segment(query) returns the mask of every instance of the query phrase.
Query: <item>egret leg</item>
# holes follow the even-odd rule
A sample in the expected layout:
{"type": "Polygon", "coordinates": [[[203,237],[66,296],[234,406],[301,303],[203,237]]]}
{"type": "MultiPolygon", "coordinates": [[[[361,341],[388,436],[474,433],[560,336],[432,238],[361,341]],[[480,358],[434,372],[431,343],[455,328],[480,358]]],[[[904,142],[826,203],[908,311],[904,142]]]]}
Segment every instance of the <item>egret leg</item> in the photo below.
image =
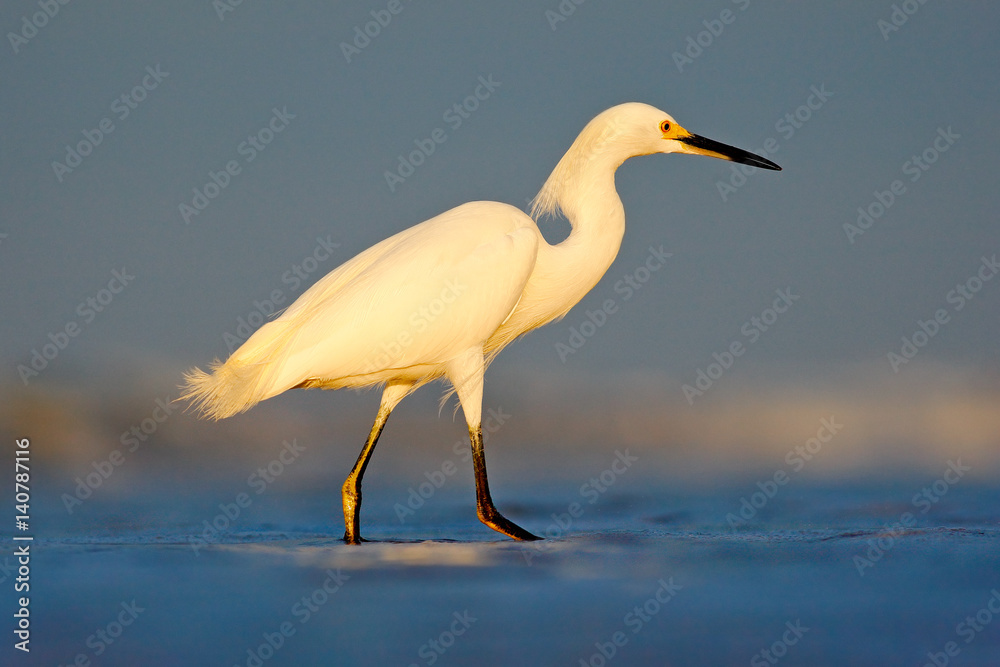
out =
{"type": "Polygon", "coordinates": [[[386,422],[393,409],[410,390],[410,385],[390,384],[384,390],[379,409],[367,440],[355,464],[342,487],[342,499],[345,524],[344,541],[349,544],[360,544],[362,540],[360,533],[360,510],[362,498],[361,489],[363,475],[386,422]]]}
{"type": "Polygon", "coordinates": [[[471,442],[476,485],[477,513],[480,520],[489,527],[514,539],[521,540],[537,540],[542,538],[532,534],[505,518],[494,505],[490,494],[487,475],[481,423],[484,374],[484,360],[482,348],[470,349],[464,354],[455,358],[449,366],[448,375],[459,397],[468,426],[471,442]]]}
{"type": "Polygon", "coordinates": [[[487,475],[481,424],[469,427],[472,449],[476,485],[477,513],[480,520],[487,526],[516,540],[538,540],[542,538],[531,533],[505,518],[494,505],[490,494],[487,475]]]}

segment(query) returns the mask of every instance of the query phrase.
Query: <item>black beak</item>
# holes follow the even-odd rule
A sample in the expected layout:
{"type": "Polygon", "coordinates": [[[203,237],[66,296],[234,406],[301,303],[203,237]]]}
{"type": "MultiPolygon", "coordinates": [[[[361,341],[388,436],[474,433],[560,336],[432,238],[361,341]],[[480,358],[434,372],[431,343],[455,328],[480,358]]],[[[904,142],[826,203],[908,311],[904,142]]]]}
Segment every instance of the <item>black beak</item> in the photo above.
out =
{"type": "Polygon", "coordinates": [[[695,134],[675,139],[696,149],[697,153],[728,160],[738,163],[771,170],[781,170],[780,166],[769,160],[744,150],[710,139],[695,134]]]}

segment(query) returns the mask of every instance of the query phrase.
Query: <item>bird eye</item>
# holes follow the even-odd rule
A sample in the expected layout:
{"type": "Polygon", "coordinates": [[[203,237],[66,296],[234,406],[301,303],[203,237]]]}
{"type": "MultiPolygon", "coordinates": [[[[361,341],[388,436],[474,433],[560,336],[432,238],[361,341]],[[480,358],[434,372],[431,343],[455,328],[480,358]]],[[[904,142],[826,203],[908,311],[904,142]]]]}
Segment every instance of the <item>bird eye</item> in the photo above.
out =
{"type": "Polygon", "coordinates": [[[665,120],[661,122],[660,127],[661,132],[666,133],[670,130],[671,125],[669,121],[665,120]]]}

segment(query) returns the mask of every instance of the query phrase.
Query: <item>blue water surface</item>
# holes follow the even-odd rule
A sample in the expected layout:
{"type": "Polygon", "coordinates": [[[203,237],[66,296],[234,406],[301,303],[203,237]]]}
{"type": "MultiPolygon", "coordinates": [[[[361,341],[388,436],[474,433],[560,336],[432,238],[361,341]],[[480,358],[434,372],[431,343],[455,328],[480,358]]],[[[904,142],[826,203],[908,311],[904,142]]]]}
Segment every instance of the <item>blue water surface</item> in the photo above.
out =
{"type": "MultiPolygon", "coordinates": [[[[4,664],[59,665],[611,665],[1000,665],[1000,527],[996,518],[1000,488],[969,482],[955,485],[927,509],[915,500],[920,481],[799,482],[753,498],[754,482],[714,489],[681,487],[638,476],[594,494],[574,483],[507,483],[493,494],[510,519],[550,538],[537,543],[514,543],[477,522],[470,484],[444,484],[420,503],[389,480],[373,479],[365,488],[363,532],[372,542],[352,547],[340,542],[339,484],[266,492],[235,514],[237,489],[178,490],[166,483],[93,497],[69,515],[55,493],[37,499],[32,554],[31,655],[14,651],[10,634],[3,648],[4,664]],[[213,520],[223,531],[206,529],[213,520]]],[[[5,618],[13,612],[13,598],[4,595],[5,618]]]]}

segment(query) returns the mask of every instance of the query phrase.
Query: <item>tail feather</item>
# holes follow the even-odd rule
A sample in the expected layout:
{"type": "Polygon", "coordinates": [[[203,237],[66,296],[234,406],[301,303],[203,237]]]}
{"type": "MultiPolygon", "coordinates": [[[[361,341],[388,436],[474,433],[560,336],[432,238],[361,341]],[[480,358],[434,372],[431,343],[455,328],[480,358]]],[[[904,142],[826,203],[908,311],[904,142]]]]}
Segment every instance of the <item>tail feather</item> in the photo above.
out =
{"type": "Polygon", "coordinates": [[[260,365],[241,364],[232,360],[223,364],[217,359],[210,365],[210,372],[206,372],[199,368],[194,368],[184,375],[185,385],[180,400],[190,401],[190,405],[202,416],[215,420],[223,419],[248,410],[265,398],[259,387],[260,365]]]}
{"type": "Polygon", "coordinates": [[[196,367],[184,375],[185,382],[180,400],[190,401],[191,406],[202,416],[215,420],[223,419],[246,411],[261,401],[289,388],[290,386],[275,387],[276,379],[284,363],[290,341],[294,336],[296,328],[278,320],[265,324],[224,363],[216,359],[210,364],[209,373],[196,367]]]}

